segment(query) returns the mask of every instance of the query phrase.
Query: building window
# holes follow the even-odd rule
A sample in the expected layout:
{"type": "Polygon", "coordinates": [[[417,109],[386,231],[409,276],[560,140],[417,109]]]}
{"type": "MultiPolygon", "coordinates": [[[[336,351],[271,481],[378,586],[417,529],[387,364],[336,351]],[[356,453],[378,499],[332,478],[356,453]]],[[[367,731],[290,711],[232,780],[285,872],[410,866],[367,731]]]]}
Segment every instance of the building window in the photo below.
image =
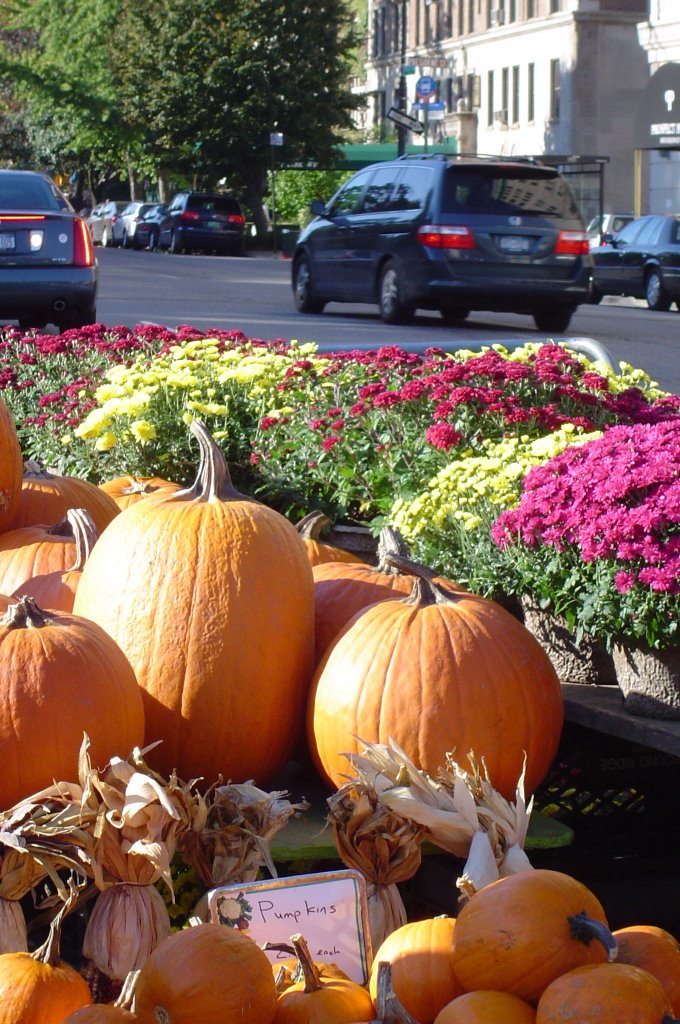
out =
{"type": "Polygon", "coordinates": [[[503,124],[507,125],[508,121],[509,99],[510,68],[502,68],[501,85],[501,104],[500,119],[503,124]]]}
{"type": "Polygon", "coordinates": [[[494,71],[490,70],[487,74],[487,124],[490,128],[493,124],[494,118],[494,71]]]}
{"type": "Polygon", "coordinates": [[[560,0],[550,0],[550,13],[559,13],[561,6],[560,0]]]}
{"type": "Polygon", "coordinates": [[[468,32],[470,33],[474,31],[475,11],[474,0],[469,0],[468,21],[468,32]]]}
{"type": "Polygon", "coordinates": [[[550,63],[550,119],[556,121],[560,119],[560,63],[559,59],[553,59],[550,63]]]}
{"type": "Polygon", "coordinates": [[[464,11],[465,10],[463,0],[458,0],[458,36],[464,36],[464,11]]]}
{"type": "Polygon", "coordinates": [[[535,118],[535,67],[534,63],[528,63],[527,90],[527,118],[528,122],[533,123],[535,118]]]}
{"type": "Polygon", "coordinates": [[[508,21],[512,22],[516,21],[517,15],[516,4],[516,0],[509,0],[508,5],[508,21]]]}
{"type": "Polygon", "coordinates": [[[536,0],[526,0],[526,18],[532,18],[536,16],[536,0]]]}
{"type": "Polygon", "coordinates": [[[513,66],[512,71],[512,117],[511,119],[513,124],[518,124],[520,119],[519,111],[520,109],[520,70],[519,66],[513,66]]]}

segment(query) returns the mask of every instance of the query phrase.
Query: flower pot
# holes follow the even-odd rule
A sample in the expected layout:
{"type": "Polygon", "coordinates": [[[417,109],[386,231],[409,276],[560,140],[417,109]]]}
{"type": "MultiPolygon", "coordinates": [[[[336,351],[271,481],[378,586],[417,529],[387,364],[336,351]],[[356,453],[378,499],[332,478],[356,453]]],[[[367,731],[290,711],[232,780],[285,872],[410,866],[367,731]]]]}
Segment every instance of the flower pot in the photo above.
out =
{"type": "Polygon", "coordinates": [[[660,650],[622,645],[615,645],[613,653],[617,682],[624,695],[624,707],[630,714],[651,718],[680,719],[680,645],[660,650]]]}
{"type": "Polygon", "coordinates": [[[587,639],[577,640],[564,618],[543,609],[529,595],[524,595],[521,599],[524,616],[524,625],[540,643],[550,658],[561,682],[566,683],[593,684],[611,684],[617,681],[613,659],[602,643],[587,639]]]}

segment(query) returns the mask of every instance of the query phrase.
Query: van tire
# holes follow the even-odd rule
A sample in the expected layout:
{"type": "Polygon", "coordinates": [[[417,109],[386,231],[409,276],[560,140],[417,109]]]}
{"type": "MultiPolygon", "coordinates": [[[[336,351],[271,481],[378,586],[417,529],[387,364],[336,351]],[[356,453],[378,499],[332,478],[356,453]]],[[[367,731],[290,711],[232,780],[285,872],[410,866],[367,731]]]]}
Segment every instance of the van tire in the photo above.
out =
{"type": "Polygon", "coordinates": [[[403,301],[403,291],[398,268],[395,260],[389,260],[384,266],[380,276],[378,288],[378,301],[381,319],[387,324],[393,325],[407,323],[413,318],[414,308],[403,301]]]}
{"type": "Polygon", "coordinates": [[[551,309],[545,309],[536,311],[533,315],[536,327],[539,331],[551,333],[561,333],[567,330],[571,321],[575,308],[571,306],[558,306],[551,309]]]}

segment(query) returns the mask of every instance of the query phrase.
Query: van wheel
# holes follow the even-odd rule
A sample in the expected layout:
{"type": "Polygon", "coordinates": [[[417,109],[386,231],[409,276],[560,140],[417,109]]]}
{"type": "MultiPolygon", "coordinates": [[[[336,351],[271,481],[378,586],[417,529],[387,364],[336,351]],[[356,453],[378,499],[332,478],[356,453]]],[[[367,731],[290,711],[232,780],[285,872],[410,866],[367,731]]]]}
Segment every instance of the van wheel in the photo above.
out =
{"type": "Polygon", "coordinates": [[[533,317],[538,330],[546,332],[562,333],[569,327],[575,308],[570,306],[561,306],[556,308],[547,310],[541,310],[534,313],[533,317]]]}
{"type": "Polygon", "coordinates": [[[183,247],[176,232],[173,231],[170,237],[169,252],[173,254],[181,254],[183,251],[183,247]]]}
{"type": "Polygon", "coordinates": [[[294,301],[297,311],[302,313],[321,314],[326,304],[314,295],[310,264],[306,256],[300,256],[295,263],[293,283],[294,301]]]}
{"type": "Polygon", "coordinates": [[[450,324],[455,324],[463,321],[470,315],[470,310],[465,308],[448,305],[442,305],[440,308],[440,314],[445,323],[450,324]]]}
{"type": "Polygon", "coordinates": [[[413,318],[414,309],[403,301],[399,272],[395,262],[391,260],[385,264],[380,277],[378,299],[381,318],[386,324],[401,324],[409,322],[413,318]]]}
{"type": "Polygon", "coordinates": [[[669,311],[671,304],[671,300],[664,287],[659,274],[657,270],[653,269],[648,271],[645,282],[645,295],[648,306],[651,310],[658,311],[669,311]]]}

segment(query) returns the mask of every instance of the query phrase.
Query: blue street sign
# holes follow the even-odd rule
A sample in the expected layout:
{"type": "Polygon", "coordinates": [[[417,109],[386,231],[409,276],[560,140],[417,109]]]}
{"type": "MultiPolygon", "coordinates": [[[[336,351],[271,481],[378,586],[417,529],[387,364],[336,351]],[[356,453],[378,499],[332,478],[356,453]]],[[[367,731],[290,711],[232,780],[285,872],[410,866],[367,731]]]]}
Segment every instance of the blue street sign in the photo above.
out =
{"type": "Polygon", "coordinates": [[[412,109],[417,110],[422,110],[426,109],[430,111],[441,110],[445,110],[445,103],[441,102],[416,102],[412,104],[412,109]]]}
{"type": "Polygon", "coordinates": [[[436,93],[437,84],[434,78],[430,76],[422,76],[417,80],[415,90],[417,96],[421,99],[425,99],[436,93]]]}

